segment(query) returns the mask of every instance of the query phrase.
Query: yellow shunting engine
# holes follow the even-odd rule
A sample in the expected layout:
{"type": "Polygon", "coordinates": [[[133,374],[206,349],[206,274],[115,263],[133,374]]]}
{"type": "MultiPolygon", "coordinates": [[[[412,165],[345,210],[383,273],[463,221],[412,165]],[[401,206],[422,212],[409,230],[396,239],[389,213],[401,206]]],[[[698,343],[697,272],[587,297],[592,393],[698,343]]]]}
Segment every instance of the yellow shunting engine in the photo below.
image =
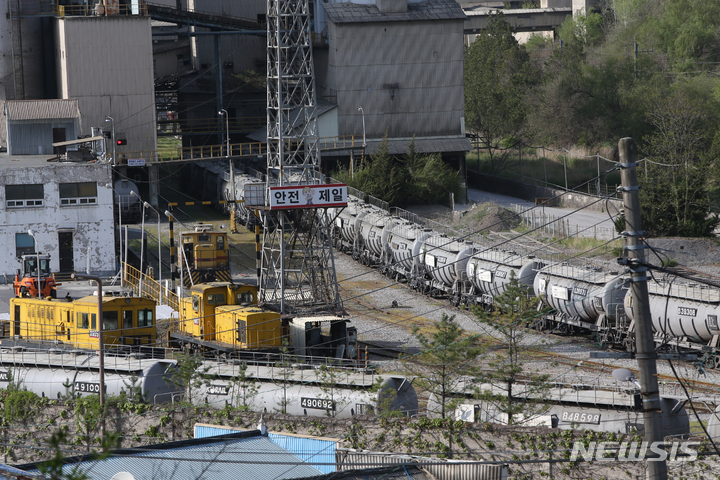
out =
{"type": "MultiPolygon", "coordinates": [[[[70,302],[64,299],[11,298],[10,303],[10,321],[3,323],[0,335],[2,346],[10,343],[21,344],[43,344],[66,345],[76,348],[98,350],[99,344],[98,296],[88,296],[70,302]]],[[[137,297],[102,296],[102,321],[104,345],[108,348],[115,346],[156,346],[155,301],[137,297]]]]}
{"type": "Polygon", "coordinates": [[[239,350],[278,350],[282,345],[285,332],[282,326],[280,313],[265,311],[257,307],[257,287],[252,285],[238,284],[223,282],[214,282],[192,286],[189,296],[181,299],[178,327],[169,333],[170,346],[230,353],[239,350]]]}
{"type": "Polygon", "coordinates": [[[180,238],[182,249],[181,253],[184,258],[180,262],[180,269],[188,268],[189,270],[183,276],[183,283],[187,287],[208,282],[230,282],[231,278],[230,271],[230,252],[226,233],[221,231],[213,231],[209,225],[195,227],[194,231],[181,233],[180,238]]]}

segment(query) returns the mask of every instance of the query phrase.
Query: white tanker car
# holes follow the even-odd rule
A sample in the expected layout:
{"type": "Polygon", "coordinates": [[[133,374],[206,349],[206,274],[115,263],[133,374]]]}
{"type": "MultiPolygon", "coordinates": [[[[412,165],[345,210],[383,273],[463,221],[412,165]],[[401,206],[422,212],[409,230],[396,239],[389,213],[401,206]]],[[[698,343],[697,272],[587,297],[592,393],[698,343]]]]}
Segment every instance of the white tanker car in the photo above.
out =
{"type": "MultiPolygon", "coordinates": [[[[220,409],[227,405],[248,407],[251,411],[284,412],[292,415],[350,417],[357,415],[372,415],[394,411],[408,416],[418,414],[418,400],[415,390],[407,378],[395,375],[378,375],[359,370],[318,370],[308,365],[266,366],[251,365],[246,368],[245,380],[241,380],[239,363],[205,362],[200,368],[206,379],[199,388],[191,389],[188,400],[195,404],[204,404],[220,409]]],[[[6,389],[11,382],[42,397],[59,398],[68,395],[84,396],[100,394],[99,357],[93,353],[74,351],[34,351],[2,350],[0,354],[0,389],[6,389]]],[[[173,360],[146,358],[142,355],[104,356],[104,391],[108,396],[136,391],[149,403],[168,403],[189,393],[177,387],[177,363],[173,360]]]]}

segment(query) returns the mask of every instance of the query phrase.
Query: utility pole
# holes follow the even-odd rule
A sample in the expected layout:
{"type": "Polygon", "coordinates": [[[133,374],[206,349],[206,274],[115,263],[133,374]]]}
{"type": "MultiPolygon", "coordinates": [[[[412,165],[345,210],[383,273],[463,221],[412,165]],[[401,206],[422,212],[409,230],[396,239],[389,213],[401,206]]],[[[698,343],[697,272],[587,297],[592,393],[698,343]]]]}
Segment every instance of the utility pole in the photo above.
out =
{"type": "MultiPolygon", "coordinates": [[[[626,244],[627,257],[620,260],[631,269],[631,292],[634,303],[632,307],[635,320],[636,348],[643,409],[645,433],[645,441],[650,443],[664,441],[660,399],[657,376],[656,355],[654,342],[647,282],[647,270],[644,253],[645,247],[641,239],[646,234],[642,229],[639,196],[639,188],[637,180],[637,157],[636,146],[632,138],[626,137],[618,141],[622,187],[626,229],[623,233],[626,244]]],[[[667,480],[667,465],[665,460],[652,458],[647,461],[646,479],[667,480]]]]}

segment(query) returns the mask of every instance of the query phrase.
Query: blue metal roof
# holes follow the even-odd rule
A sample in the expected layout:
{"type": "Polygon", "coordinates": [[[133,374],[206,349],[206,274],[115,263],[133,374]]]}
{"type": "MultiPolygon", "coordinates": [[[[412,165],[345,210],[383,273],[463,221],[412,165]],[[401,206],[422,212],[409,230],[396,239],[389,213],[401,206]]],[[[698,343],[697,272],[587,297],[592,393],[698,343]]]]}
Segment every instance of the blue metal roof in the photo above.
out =
{"type": "Polygon", "coordinates": [[[136,480],[173,479],[252,480],[285,479],[318,476],[322,473],[299,459],[256,431],[243,434],[236,434],[167,444],[167,449],[160,445],[116,451],[111,458],[99,461],[88,460],[68,463],[64,468],[68,472],[77,465],[91,479],[105,480],[122,471],[131,473],[136,480]]]}
{"type": "MultiPolygon", "coordinates": [[[[332,473],[336,471],[336,461],[335,457],[336,441],[312,438],[308,438],[303,436],[269,433],[268,437],[272,442],[286,450],[323,473],[332,473]]],[[[241,430],[225,427],[202,425],[195,425],[195,438],[203,438],[237,432],[241,430]]]]}

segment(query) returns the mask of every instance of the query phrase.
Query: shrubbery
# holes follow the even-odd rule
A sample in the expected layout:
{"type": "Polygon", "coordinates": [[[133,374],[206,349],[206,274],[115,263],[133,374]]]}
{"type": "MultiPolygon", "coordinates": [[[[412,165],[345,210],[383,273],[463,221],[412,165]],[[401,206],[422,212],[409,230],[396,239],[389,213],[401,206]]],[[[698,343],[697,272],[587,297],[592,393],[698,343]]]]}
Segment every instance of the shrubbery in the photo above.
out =
{"type": "Polygon", "coordinates": [[[387,135],[377,150],[364,161],[351,177],[350,170],[342,168],[332,174],[335,178],[370,195],[380,198],[392,205],[401,207],[413,204],[449,204],[449,193],[454,193],[456,198],[460,198],[462,191],[459,173],[443,162],[440,154],[423,154],[416,152],[414,138],[409,145],[407,153],[401,157],[389,154],[387,135]]]}

